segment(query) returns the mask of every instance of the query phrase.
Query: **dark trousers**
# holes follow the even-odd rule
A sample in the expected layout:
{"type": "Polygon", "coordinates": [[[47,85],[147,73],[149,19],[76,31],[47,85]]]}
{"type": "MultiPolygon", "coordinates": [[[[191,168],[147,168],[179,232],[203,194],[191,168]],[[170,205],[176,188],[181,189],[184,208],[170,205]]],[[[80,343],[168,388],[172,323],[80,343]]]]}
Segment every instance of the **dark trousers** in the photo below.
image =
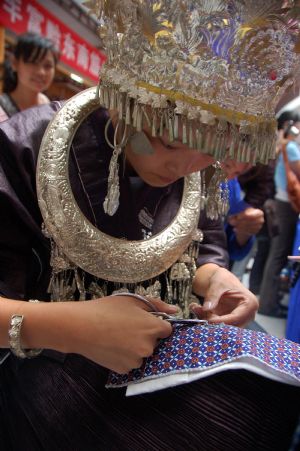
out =
{"type": "Polygon", "coordinates": [[[279,234],[272,238],[270,250],[264,271],[260,292],[260,305],[259,312],[268,315],[277,314],[279,306],[278,302],[279,288],[279,276],[281,271],[287,262],[287,256],[291,254],[295,234],[298,215],[292,208],[289,202],[284,202],[276,199],[276,213],[278,217],[279,229],[279,234]]]}
{"type": "Polygon", "coordinates": [[[249,281],[249,290],[255,294],[259,294],[260,289],[263,276],[263,273],[270,249],[271,239],[266,230],[264,233],[257,234],[256,239],[256,248],[257,248],[255,256],[253,265],[251,269],[249,281]]]}
{"type": "Polygon", "coordinates": [[[153,393],[125,398],[125,389],[105,389],[108,371],[79,356],[69,354],[63,362],[57,362],[43,356],[18,362],[11,355],[0,368],[0,451],[191,451],[288,451],[297,422],[300,409],[300,389],[286,384],[282,384],[244,370],[230,370],[187,384],[153,393]]]}

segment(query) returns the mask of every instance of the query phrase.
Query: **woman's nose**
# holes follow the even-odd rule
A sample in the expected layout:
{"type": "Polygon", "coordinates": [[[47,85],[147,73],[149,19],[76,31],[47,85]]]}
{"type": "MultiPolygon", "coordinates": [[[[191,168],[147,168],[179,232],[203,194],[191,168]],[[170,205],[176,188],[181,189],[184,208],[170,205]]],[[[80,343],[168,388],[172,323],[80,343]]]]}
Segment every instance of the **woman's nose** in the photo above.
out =
{"type": "Polygon", "coordinates": [[[38,74],[43,75],[45,74],[45,69],[43,65],[39,64],[38,66],[37,64],[37,70],[38,74]]]}

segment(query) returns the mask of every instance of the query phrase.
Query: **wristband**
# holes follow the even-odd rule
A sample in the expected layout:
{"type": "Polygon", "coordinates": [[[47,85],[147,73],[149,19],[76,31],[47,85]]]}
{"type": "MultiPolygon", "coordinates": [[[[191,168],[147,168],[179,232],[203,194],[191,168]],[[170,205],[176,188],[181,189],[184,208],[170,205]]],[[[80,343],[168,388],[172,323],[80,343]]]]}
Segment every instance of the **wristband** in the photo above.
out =
{"type": "MultiPolygon", "coordinates": [[[[23,315],[13,314],[10,321],[10,326],[8,331],[10,350],[16,357],[24,359],[25,358],[33,358],[39,355],[42,351],[42,349],[34,349],[26,350],[22,348],[21,343],[21,330],[22,324],[24,317],[23,315]]],[[[28,302],[40,302],[37,300],[31,300],[28,302]]]]}

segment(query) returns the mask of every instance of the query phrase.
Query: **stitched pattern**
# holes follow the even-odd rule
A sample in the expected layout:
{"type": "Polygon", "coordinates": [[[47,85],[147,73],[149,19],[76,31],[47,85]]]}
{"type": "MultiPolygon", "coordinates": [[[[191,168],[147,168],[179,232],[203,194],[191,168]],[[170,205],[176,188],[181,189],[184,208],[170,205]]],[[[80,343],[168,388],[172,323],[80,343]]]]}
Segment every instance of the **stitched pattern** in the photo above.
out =
{"type": "Polygon", "coordinates": [[[182,326],[176,325],[171,336],[161,342],[151,357],[145,360],[143,366],[124,375],[111,372],[108,380],[107,387],[123,386],[143,379],[151,379],[181,372],[187,372],[202,371],[243,358],[252,358],[253,363],[258,360],[264,365],[264,369],[275,370],[278,374],[283,373],[290,376],[300,383],[300,345],[285,339],[281,339],[264,333],[225,325],[219,326],[182,326]]]}

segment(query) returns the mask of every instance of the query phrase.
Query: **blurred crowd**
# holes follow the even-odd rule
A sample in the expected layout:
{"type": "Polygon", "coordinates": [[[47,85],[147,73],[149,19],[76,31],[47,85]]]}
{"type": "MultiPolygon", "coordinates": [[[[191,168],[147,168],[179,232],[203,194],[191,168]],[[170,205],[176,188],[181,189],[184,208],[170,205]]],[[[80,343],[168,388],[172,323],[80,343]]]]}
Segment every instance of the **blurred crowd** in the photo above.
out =
{"type": "Polygon", "coordinates": [[[242,280],[247,272],[249,276],[249,289],[259,297],[259,313],[272,317],[284,318],[288,317],[287,337],[294,341],[300,342],[300,328],[298,324],[300,316],[299,301],[299,265],[298,261],[300,240],[299,231],[299,208],[291,201],[287,186],[287,171],[292,172],[296,179],[293,183],[298,183],[300,176],[300,118],[296,111],[284,111],[278,118],[278,134],[276,159],[270,161],[268,165],[257,164],[251,168],[240,167],[232,162],[233,171],[228,172],[228,165],[224,164],[229,177],[234,179],[242,193],[243,203],[242,212],[233,215],[230,210],[227,222],[233,226],[236,231],[243,231],[248,240],[243,243],[239,252],[230,252],[232,272],[242,280]],[[287,167],[284,161],[284,149],[287,156],[287,167]]]}

